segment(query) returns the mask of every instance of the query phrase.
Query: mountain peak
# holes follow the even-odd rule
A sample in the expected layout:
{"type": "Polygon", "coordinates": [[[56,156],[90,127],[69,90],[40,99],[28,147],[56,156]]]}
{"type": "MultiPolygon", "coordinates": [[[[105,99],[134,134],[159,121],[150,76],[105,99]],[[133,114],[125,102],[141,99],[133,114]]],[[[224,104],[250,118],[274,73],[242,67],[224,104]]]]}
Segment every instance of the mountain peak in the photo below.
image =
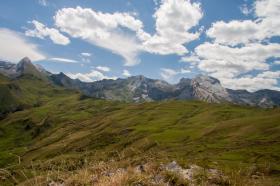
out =
{"type": "Polygon", "coordinates": [[[31,75],[41,79],[45,79],[45,76],[48,74],[45,72],[41,72],[44,70],[37,69],[39,68],[35,66],[28,57],[24,57],[22,60],[21,59],[17,65],[16,63],[15,69],[17,78],[18,76],[27,75],[31,75]]]}
{"type": "Polygon", "coordinates": [[[219,80],[213,77],[205,75],[199,75],[192,79],[191,83],[193,88],[194,94],[194,96],[201,100],[203,100],[209,102],[213,102],[217,103],[224,102],[230,102],[231,100],[230,96],[226,89],[223,87],[222,86],[219,80]]]}
{"type": "Polygon", "coordinates": [[[21,59],[19,63],[23,63],[30,64],[31,62],[31,60],[27,57],[23,57],[25,58],[21,59]]]}
{"type": "Polygon", "coordinates": [[[190,83],[192,81],[190,80],[192,79],[188,78],[182,77],[184,78],[181,78],[178,84],[190,83]]]}
{"type": "Polygon", "coordinates": [[[142,75],[138,75],[129,77],[131,79],[143,80],[147,78],[146,77],[142,75]]]}
{"type": "Polygon", "coordinates": [[[29,72],[29,71],[33,71],[37,69],[36,68],[32,63],[31,61],[28,57],[24,57],[23,59],[19,61],[19,62],[16,66],[16,71],[22,74],[25,74],[29,72]]]}
{"type": "Polygon", "coordinates": [[[211,84],[220,84],[220,81],[217,79],[213,77],[201,74],[199,75],[197,75],[193,80],[199,83],[202,83],[207,82],[211,84]]]}

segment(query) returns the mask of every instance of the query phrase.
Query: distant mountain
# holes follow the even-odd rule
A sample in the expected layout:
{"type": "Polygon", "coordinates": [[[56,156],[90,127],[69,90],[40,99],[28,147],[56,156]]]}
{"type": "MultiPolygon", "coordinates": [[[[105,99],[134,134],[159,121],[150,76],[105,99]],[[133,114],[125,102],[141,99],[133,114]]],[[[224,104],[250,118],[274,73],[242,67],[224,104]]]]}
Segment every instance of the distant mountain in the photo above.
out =
{"type": "Polygon", "coordinates": [[[50,76],[53,82],[58,85],[71,89],[79,90],[84,94],[88,96],[93,97],[112,100],[116,100],[132,102],[151,101],[157,101],[169,99],[194,100],[200,100],[212,103],[222,103],[227,102],[235,104],[270,108],[276,106],[280,106],[280,92],[272,90],[261,90],[252,93],[245,90],[235,90],[223,88],[219,80],[209,76],[199,75],[192,79],[182,78],[178,84],[173,85],[161,80],[150,79],[143,76],[133,76],[126,79],[108,80],[104,80],[88,83],[78,80],[74,80],[62,73],[59,74],[54,74],[50,76]]]}
{"type": "Polygon", "coordinates": [[[0,61],[0,73],[10,78],[17,78],[24,75],[31,75],[36,77],[39,78],[45,79],[46,77],[47,76],[51,74],[48,72],[42,67],[38,65],[33,65],[31,61],[28,57],[25,57],[16,64],[4,61],[0,61]]]}
{"type": "Polygon", "coordinates": [[[280,106],[280,92],[272,90],[261,90],[254,92],[249,92],[245,90],[233,90],[225,88],[222,86],[219,80],[209,76],[203,75],[199,75],[192,79],[182,78],[178,84],[170,84],[165,81],[147,78],[141,75],[129,77],[125,79],[109,80],[104,80],[93,82],[83,82],[77,79],[72,79],[63,73],[55,74],[50,73],[41,67],[36,65],[33,65],[28,57],[24,58],[17,64],[0,61],[0,74],[1,74],[10,78],[19,78],[24,75],[30,75],[37,78],[51,82],[56,85],[73,90],[77,90],[87,96],[92,97],[110,100],[116,100],[130,102],[157,101],[170,99],[189,100],[199,100],[211,103],[222,103],[226,102],[235,104],[261,107],[268,108],[280,106]]]}

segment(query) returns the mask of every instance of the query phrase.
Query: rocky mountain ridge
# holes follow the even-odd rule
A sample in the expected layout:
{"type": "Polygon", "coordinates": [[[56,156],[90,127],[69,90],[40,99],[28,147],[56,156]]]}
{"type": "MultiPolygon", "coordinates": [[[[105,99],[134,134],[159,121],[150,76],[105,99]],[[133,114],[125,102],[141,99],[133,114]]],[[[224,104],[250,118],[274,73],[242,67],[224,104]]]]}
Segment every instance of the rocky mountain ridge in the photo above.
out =
{"type": "Polygon", "coordinates": [[[170,84],[165,81],[147,78],[141,75],[137,76],[132,76],[125,79],[108,80],[104,80],[92,82],[83,82],[77,79],[72,79],[63,73],[55,74],[51,74],[41,67],[36,65],[33,65],[29,59],[25,56],[18,64],[14,64],[7,62],[0,61],[0,73],[10,78],[18,78],[23,75],[30,74],[41,79],[46,79],[57,85],[62,86],[68,89],[72,89],[77,90],[87,96],[92,97],[110,100],[116,100],[130,102],[157,101],[170,99],[191,100],[199,100],[214,103],[222,103],[226,102],[235,104],[252,106],[256,106],[268,108],[280,106],[280,92],[272,90],[261,90],[254,92],[249,92],[245,90],[235,90],[224,88],[221,84],[219,80],[209,76],[203,75],[199,75],[192,79],[182,78],[178,84],[170,84]]]}

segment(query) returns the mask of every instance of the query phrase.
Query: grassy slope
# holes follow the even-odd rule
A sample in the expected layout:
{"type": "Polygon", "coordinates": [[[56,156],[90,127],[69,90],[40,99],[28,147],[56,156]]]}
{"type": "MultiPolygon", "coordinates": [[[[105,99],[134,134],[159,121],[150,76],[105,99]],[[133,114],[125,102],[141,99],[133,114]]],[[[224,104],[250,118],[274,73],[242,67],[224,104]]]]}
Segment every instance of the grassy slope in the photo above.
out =
{"type": "Polygon", "coordinates": [[[245,167],[254,164],[262,165],[267,163],[275,173],[280,171],[280,109],[266,110],[262,109],[218,104],[211,104],[195,101],[170,101],[135,104],[125,104],[125,103],[91,99],[81,99],[78,93],[70,92],[50,85],[35,78],[26,77],[12,83],[19,85],[21,92],[21,102],[28,105],[36,104],[36,106],[25,110],[9,114],[6,118],[0,121],[0,167],[19,168],[24,165],[29,165],[31,161],[53,159],[79,158],[83,156],[91,156],[96,159],[107,159],[118,156],[139,159],[146,154],[153,153],[159,160],[164,158],[175,159],[180,162],[194,162],[208,166],[213,166],[217,164],[225,169],[245,167]],[[15,166],[20,155],[22,162],[20,166],[15,166]]]}

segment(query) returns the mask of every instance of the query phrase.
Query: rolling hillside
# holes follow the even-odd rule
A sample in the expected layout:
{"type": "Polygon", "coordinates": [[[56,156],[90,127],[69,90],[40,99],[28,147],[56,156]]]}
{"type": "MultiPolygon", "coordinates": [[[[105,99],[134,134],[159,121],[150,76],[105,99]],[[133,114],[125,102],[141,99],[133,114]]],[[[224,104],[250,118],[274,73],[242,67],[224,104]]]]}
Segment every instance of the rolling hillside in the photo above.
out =
{"type": "MultiPolygon", "coordinates": [[[[13,105],[24,105],[21,111],[10,113],[0,121],[0,164],[2,168],[15,171],[23,170],[30,171],[30,162],[36,164],[44,162],[63,160],[73,162],[76,167],[81,158],[86,157],[90,159],[108,161],[113,158],[129,159],[135,163],[143,161],[144,156],[153,156],[158,162],[175,160],[181,163],[195,163],[206,167],[212,166],[227,170],[233,170],[242,168],[246,169],[254,165],[261,167],[269,165],[269,171],[268,175],[277,180],[280,170],[280,122],[280,112],[279,108],[271,109],[266,109],[236,106],[227,104],[211,104],[199,101],[169,101],[138,103],[127,103],[89,98],[80,94],[50,84],[46,81],[30,76],[24,76],[15,80],[1,79],[1,83],[4,87],[10,84],[18,87],[15,95],[14,89],[8,89],[6,93],[13,98],[6,104],[13,105]]],[[[5,180],[4,184],[13,183],[15,180],[5,180]]],[[[17,174],[19,180],[27,179],[17,174]]]]}

